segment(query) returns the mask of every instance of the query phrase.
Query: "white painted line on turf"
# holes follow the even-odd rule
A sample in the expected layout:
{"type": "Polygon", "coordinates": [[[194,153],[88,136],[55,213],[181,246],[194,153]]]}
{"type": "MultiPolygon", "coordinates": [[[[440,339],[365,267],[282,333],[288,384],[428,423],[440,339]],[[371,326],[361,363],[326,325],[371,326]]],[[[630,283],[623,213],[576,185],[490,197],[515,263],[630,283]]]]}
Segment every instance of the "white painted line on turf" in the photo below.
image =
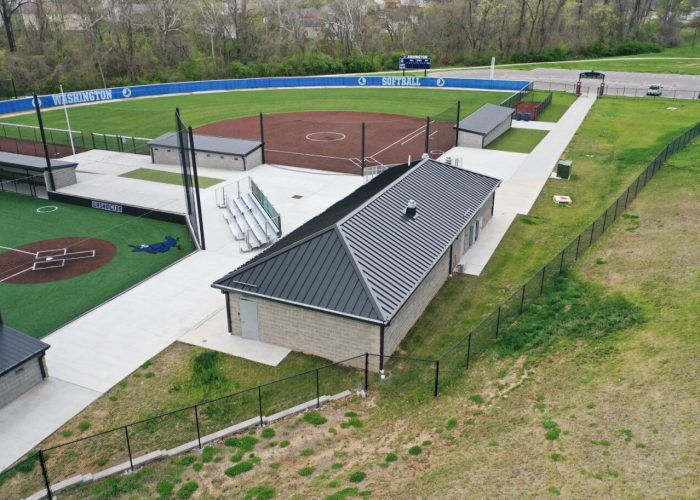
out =
{"type": "Polygon", "coordinates": [[[10,251],[14,251],[19,253],[23,253],[29,255],[33,255],[31,256],[36,257],[36,253],[26,251],[13,248],[7,247],[0,245],[0,248],[3,249],[10,251]]]}
{"type": "Polygon", "coordinates": [[[8,280],[12,278],[20,275],[24,273],[25,272],[32,270],[32,266],[28,268],[23,270],[8,277],[0,279],[0,283],[8,280]]]}

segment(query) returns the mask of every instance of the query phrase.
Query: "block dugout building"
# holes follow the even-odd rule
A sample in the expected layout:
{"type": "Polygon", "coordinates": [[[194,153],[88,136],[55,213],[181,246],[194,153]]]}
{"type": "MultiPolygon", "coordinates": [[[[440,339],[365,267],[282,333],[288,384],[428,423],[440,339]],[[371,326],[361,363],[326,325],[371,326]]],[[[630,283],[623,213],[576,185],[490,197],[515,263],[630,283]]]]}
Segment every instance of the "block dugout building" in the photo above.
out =
{"type": "MultiPolygon", "coordinates": [[[[400,166],[391,168],[282,239],[244,265],[212,284],[225,294],[230,333],[338,361],[369,352],[388,356],[393,352],[439,290],[461,258],[478,237],[479,231],[492,218],[495,193],[500,180],[430,160],[426,160],[412,167],[400,166]]],[[[373,363],[372,369],[383,368],[383,356],[373,363]]]]}
{"type": "Polygon", "coordinates": [[[462,120],[457,124],[458,136],[457,145],[461,147],[484,148],[504,133],[511,128],[513,109],[492,104],[486,104],[462,120]]]}
{"type": "MultiPolygon", "coordinates": [[[[223,168],[231,170],[246,171],[263,163],[263,142],[238,139],[194,134],[193,138],[197,167],[223,168]]],[[[180,153],[177,135],[174,131],[162,135],[149,142],[152,162],[157,164],[174,165],[180,165],[180,153]]]]}
{"type": "Polygon", "coordinates": [[[45,363],[45,352],[49,347],[49,345],[0,323],[0,409],[39,383],[48,376],[45,363]]]}

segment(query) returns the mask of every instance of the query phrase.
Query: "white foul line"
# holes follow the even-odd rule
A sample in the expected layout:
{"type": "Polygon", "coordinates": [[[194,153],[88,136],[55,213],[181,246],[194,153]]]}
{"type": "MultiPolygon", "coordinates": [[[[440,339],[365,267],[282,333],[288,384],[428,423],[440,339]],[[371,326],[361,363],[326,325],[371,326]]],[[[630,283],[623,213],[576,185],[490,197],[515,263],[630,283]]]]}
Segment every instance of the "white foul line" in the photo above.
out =
{"type": "Polygon", "coordinates": [[[0,279],[0,282],[3,282],[8,280],[12,278],[30,270],[32,270],[32,267],[29,267],[29,268],[14,274],[8,277],[0,279]]]}
{"type": "Polygon", "coordinates": [[[10,251],[13,251],[30,255],[34,256],[36,259],[36,253],[32,252],[29,252],[21,250],[14,248],[7,247],[0,245],[0,248],[10,251]]]}
{"type": "MultiPolygon", "coordinates": [[[[425,125],[422,126],[415,130],[409,133],[390,144],[379,151],[370,156],[375,157],[390,148],[394,146],[402,141],[408,142],[418,136],[425,129],[425,125]],[[415,137],[409,137],[413,135],[415,137]]],[[[435,123],[434,119],[431,123],[435,123]]],[[[405,142],[401,143],[405,145],[405,142]]]]}

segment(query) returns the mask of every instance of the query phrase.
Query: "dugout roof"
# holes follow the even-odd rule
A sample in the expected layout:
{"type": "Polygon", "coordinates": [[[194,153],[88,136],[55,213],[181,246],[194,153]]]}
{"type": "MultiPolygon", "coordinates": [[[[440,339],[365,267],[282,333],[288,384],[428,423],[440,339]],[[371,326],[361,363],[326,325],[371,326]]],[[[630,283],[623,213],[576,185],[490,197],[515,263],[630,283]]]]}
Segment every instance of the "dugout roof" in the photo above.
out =
{"type": "MultiPolygon", "coordinates": [[[[241,139],[213,136],[193,134],[194,146],[195,151],[210,153],[240,156],[246,156],[263,146],[261,142],[241,139]]],[[[168,132],[149,142],[149,146],[174,148],[178,147],[177,133],[173,132],[168,132]]]]}
{"type": "Polygon", "coordinates": [[[4,375],[31,359],[45,352],[50,346],[43,342],[18,331],[6,325],[0,323],[0,376],[4,375]]]}
{"type": "Polygon", "coordinates": [[[510,118],[513,112],[512,108],[495,105],[490,103],[483,106],[459,122],[457,127],[459,131],[471,132],[481,135],[486,135],[497,127],[506,120],[510,118]]]}
{"type": "MultiPolygon", "coordinates": [[[[46,158],[5,152],[0,152],[0,167],[4,167],[19,168],[24,170],[39,171],[43,172],[47,170],[46,158]]],[[[51,159],[51,166],[53,170],[73,167],[77,167],[78,163],[60,160],[51,159]]]]}
{"type": "Polygon", "coordinates": [[[395,167],[388,170],[275,244],[262,254],[214,283],[213,287],[282,301],[377,323],[388,323],[436,264],[454,240],[500,184],[499,180],[466,170],[429,160],[425,160],[414,167],[395,167]],[[414,219],[403,214],[409,199],[417,201],[418,211],[414,219]]]}

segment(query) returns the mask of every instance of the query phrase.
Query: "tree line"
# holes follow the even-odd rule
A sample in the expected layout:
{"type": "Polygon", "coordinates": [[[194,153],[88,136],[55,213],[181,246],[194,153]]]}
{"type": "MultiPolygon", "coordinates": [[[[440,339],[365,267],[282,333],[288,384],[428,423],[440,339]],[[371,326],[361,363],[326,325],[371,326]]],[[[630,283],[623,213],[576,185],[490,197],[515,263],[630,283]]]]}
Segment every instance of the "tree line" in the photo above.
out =
{"type": "Polygon", "coordinates": [[[585,56],[594,57],[651,52],[679,42],[679,29],[686,15],[700,5],[698,0],[0,0],[0,15],[2,19],[0,78],[13,78],[20,92],[53,92],[62,84],[69,90],[129,84],[185,80],[394,70],[402,53],[424,53],[432,56],[434,65],[487,64],[494,55],[499,63],[556,60],[585,56]]]}

